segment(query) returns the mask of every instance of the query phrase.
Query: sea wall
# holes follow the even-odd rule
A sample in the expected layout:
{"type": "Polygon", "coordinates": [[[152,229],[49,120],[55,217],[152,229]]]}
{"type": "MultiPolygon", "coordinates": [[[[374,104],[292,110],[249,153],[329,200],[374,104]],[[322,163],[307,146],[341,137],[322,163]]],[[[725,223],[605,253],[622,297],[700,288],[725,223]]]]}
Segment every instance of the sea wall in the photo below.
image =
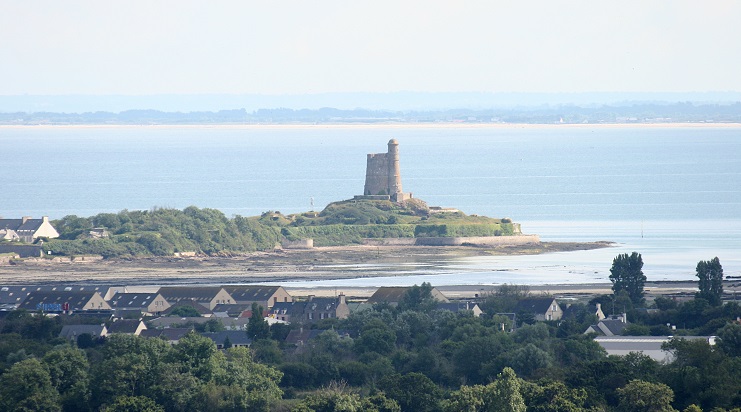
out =
{"type": "Polygon", "coordinates": [[[14,253],[18,255],[22,258],[33,257],[40,257],[42,254],[42,247],[35,245],[0,245],[0,253],[14,253]]]}
{"type": "Polygon", "coordinates": [[[464,245],[497,247],[495,246],[515,246],[540,243],[539,235],[518,235],[516,236],[490,236],[468,237],[430,237],[408,238],[392,238],[370,239],[364,239],[362,244],[377,246],[459,246],[464,245]]]}
{"type": "Polygon", "coordinates": [[[292,241],[284,240],[280,243],[283,249],[312,249],[314,246],[314,241],[311,237],[307,239],[301,239],[292,241]]]}

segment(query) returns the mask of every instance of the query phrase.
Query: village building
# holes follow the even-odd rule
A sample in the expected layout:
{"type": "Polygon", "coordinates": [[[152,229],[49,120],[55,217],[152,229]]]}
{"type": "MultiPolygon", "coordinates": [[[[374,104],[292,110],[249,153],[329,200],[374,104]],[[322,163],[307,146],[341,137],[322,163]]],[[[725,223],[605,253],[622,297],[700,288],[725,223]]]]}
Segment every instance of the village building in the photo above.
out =
{"type": "Polygon", "coordinates": [[[223,286],[223,288],[231,296],[234,301],[230,303],[251,305],[252,303],[256,303],[266,309],[273,307],[273,305],[279,302],[292,302],[292,297],[283,287],[279,286],[244,285],[240,286],[231,285],[223,286]]]}
{"type": "Polygon", "coordinates": [[[183,337],[189,333],[193,332],[193,328],[166,328],[162,329],[149,329],[143,330],[140,334],[141,337],[148,338],[155,338],[162,339],[173,345],[177,344],[183,337]]]}
{"type": "Polygon", "coordinates": [[[118,313],[123,311],[138,312],[145,315],[158,315],[172,306],[158,293],[116,293],[108,302],[113,309],[118,313]]]}
{"type": "Polygon", "coordinates": [[[231,295],[222,287],[181,287],[163,287],[158,290],[159,294],[168,302],[172,305],[182,302],[190,301],[195,302],[210,310],[214,309],[217,304],[230,304],[235,302],[231,295]]]}
{"type": "Polygon", "coordinates": [[[464,312],[471,311],[474,317],[480,317],[483,312],[475,302],[460,302],[442,303],[442,302],[437,304],[436,309],[439,310],[445,310],[450,311],[456,313],[460,312],[464,312]]]}
{"type": "Polygon", "coordinates": [[[94,339],[107,336],[108,331],[105,325],[64,325],[58,337],[61,337],[76,342],[79,336],[85,334],[90,335],[94,339]]]}
{"type": "MultiPolygon", "coordinates": [[[[412,287],[381,287],[376,290],[376,292],[365,302],[369,304],[387,303],[395,307],[412,287]]],[[[450,301],[437,289],[433,287],[431,291],[432,297],[439,302],[446,303],[450,303],[450,301]]]]}
{"type": "Polygon", "coordinates": [[[32,311],[39,311],[57,313],[72,311],[111,310],[110,306],[97,291],[62,290],[48,291],[41,291],[31,291],[17,308],[32,311]]]}
{"type": "Polygon", "coordinates": [[[122,334],[139,336],[141,332],[147,329],[146,325],[140,320],[135,320],[117,319],[108,326],[108,334],[122,334]]]}
{"type": "MultiPolygon", "coordinates": [[[[660,362],[670,362],[674,360],[673,354],[669,351],[662,349],[662,345],[670,341],[674,337],[668,336],[598,336],[593,340],[605,349],[608,355],[624,356],[630,353],[640,353],[660,362]]],[[[683,336],[679,339],[692,340],[704,340],[711,346],[715,345],[715,336],[683,336]]]]}
{"type": "Polygon", "coordinates": [[[515,308],[515,313],[532,314],[536,321],[546,321],[559,320],[563,317],[563,312],[560,306],[553,297],[538,297],[534,298],[527,298],[519,301],[515,308]]]}
{"type": "Polygon", "coordinates": [[[231,330],[227,331],[214,332],[204,333],[200,335],[211,339],[219,350],[226,349],[227,344],[231,347],[248,347],[251,345],[252,341],[244,331],[231,330]]]}
{"type": "Polygon", "coordinates": [[[6,231],[4,236],[17,237],[16,240],[27,243],[33,243],[37,239],[42,237],[49,238],[58,238],[59,234],[51,224],[48,217],[45,216],[40,219],[34,219],[30,217],[23,217],[20,219],[0,219],[0,230],[6,231]]]}
{"type": "Polygon", "coordinates": [[[344,293],[334,298],[321,298],[310,296],[307,301],[281,302],[274,305],[268,313],[268,318],[289,323],[297,323],[310,324],[325,319],[344,319],[348,317],[350,313],[350,309],[348,305],[344,293]]]}
{"type": "Polygon", "coordinates": [[[604,318],[594,325],[589,326],[585,331],[584,334],[594,333],[603,336],[617,336],[622,335],[623,331],[628,326],[627,315],[624,313],[620,315],[604,318]]]}

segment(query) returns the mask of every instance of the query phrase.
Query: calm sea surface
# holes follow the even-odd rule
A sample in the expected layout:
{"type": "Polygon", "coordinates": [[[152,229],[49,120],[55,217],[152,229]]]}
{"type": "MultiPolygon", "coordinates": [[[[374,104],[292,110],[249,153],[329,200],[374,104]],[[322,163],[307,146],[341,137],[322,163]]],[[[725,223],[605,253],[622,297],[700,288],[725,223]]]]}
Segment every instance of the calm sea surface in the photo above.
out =
{"type": "Polygon", "coordinates": [[[0,217],[85,215],[157,207],[183,208],[190,205],[221,209],[225,214],[251,216],[270,210],[293,213],[322,208],[328,203],[363,193],[366,153],[385,152],[388,139],[399,139],[403,188],[431,204],[459,208],[467,213],[510,218],[522,223],[524,233],[539,233],[543,240],[612,240],[620,245],[612,249],[542,255],[465,259],[445,263],[405,278],[345,281],[341,284],[376,285],[432,280],[434,284],[555,283],[606,282],[613,256],[635,250],[642,254],[648,279],[693,279],[696,261],[719,257],[727,275],[741,275],[741,128],[681,127],[576,128],[572,127],[315,127],[118,127],[0,128],[0,143],[6,150],[0,166],[2,172],[0,217]]]}

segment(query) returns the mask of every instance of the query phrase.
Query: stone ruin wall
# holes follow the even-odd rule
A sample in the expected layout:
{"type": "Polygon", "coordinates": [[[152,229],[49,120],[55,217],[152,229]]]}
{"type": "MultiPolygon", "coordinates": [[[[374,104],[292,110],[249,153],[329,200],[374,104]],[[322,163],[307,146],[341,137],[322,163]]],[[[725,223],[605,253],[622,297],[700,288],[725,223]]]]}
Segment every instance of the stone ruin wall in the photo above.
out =
{"type": "Polygon", "coordinates": [[[376,154],[368,154],[367,159],[366,178],[364,191],[364,195],[390,195],[388,186],[389,174],[389,161],[387,153],[378,153],[376,154]]]}

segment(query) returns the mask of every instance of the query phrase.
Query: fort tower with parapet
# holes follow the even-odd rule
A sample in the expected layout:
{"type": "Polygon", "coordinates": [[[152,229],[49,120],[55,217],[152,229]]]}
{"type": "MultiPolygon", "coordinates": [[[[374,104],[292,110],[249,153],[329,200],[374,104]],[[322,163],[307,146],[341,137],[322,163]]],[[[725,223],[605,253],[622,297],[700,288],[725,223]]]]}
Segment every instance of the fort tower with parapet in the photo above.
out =
{"type": "Polygon", "coordinates": [[[399,157],[398,141],[392,138],[388,143],[388,153],[376,153],[367,155],[367,163],[365,184],[363,197],[373,199],[385,199],[400,202],[412,198],[412,194],[403,192],[402,188],[399,157]]]}

